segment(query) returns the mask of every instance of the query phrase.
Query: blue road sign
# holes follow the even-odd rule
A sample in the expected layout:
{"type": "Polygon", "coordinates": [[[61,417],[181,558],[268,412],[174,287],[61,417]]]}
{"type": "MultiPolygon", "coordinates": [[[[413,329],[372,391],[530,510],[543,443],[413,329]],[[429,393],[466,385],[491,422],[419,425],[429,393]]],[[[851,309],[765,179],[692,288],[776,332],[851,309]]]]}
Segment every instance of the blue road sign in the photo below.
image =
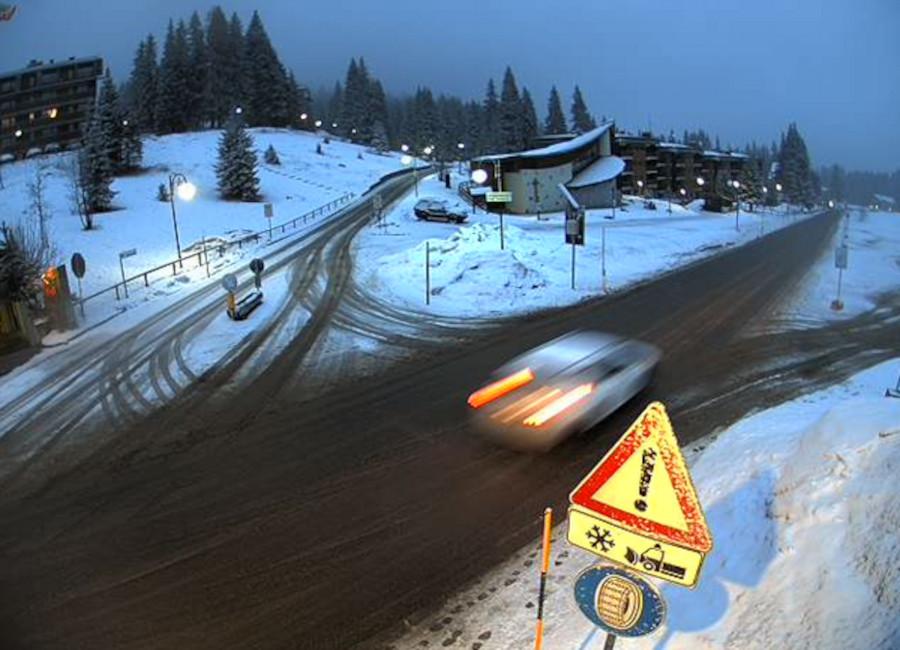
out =
{"type": "Polygon", "coordinates": [[[655,587],[634,573],[611,565],[599,564],[584,570],[578,577],[575,584],[575,599],[582,613],[593,623],[611,635],[626,637],[637,637],[649,634],[656,630],[665,619],[666,607],[662,597],[655,587]]]}

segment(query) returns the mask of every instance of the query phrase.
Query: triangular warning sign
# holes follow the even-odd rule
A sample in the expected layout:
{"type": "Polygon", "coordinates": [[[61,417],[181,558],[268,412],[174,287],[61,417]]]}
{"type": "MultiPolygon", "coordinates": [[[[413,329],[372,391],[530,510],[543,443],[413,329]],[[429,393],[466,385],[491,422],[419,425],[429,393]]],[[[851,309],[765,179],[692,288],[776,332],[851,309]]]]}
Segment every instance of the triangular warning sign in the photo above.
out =
{"type": "Polygon", "coordinates": [[[636,534],[706,553],[712,549],[712,539],[692,481],[664,406],[659,401],[650,404],[622,437],[569,496],[571,503],[596,514],[636,534]]]}

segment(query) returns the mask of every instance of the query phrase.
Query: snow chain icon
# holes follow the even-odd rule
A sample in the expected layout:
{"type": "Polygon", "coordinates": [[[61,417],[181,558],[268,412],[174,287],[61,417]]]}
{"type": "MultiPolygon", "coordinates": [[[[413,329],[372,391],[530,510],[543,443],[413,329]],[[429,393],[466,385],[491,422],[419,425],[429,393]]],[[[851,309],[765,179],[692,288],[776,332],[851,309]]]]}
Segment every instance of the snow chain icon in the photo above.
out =
{"type": "Polygon", "coordinates": [[[596,524],[586,533],[591,547],[595,549],[599,547],[603,552],[607,552],[615,547],[615,543],[609,530],[604,528],[602,531],[596,524]]]}

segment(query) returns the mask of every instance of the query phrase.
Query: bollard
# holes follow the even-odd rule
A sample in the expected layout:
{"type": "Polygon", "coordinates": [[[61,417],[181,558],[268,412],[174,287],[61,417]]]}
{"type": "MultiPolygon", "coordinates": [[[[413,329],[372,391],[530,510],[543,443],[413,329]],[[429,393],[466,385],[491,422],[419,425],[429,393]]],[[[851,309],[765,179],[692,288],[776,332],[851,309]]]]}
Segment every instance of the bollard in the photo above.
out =
{"type": "Polygon", "coordinates": [[[543,642],[543,607],[545,598],[546,590],[547,575],[549,571],[549,566],[551,543],[552,515],[552,508],[549,507],[544,510],[543,523],[542,548],[542,558],[538,601],[535,646],[535,650],[541,650],[543,642]]]}
{"type": "Polygon", "coordinates": [[[149,287],[148,274],[145,272],[143,275],[144,281],[145,283],[145,287],[149,287]]]}

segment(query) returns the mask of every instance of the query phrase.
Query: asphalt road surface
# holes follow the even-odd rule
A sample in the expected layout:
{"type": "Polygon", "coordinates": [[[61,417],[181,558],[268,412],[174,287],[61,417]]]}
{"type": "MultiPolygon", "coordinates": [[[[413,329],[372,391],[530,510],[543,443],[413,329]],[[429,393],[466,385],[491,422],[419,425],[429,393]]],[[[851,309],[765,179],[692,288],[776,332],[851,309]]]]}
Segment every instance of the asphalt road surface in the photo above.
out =
{"type": "MultiPolygon", "coordinates": [[[[693,440],[755,408],[843,376],[858,367],[896,353],[899,305],[831,329],[778,336],[753,332],[830,241],[837,217],[823,215],[620,295],[503,324],[486,323],[483,336],[467,336],[440,322],[424,322],[418,335],[405,313],[382,305],[352,282],[351,228],[336,235],[314,255],[317,281],[298,285],[314,313],[283,350],[238,383],[209,375],[148,416],[104,421],[59,435],[41,429],[41,445],[8,461],[0,498],[0,648],[216,648],[276,648],[333,649],[387,647],[407,616],[421,616],[454,590],[535,538],[544,506],[563,507],[568,492],[651,398],[666,401],[682,442],[693,440]],[[464,398],[488,372],[522,350],[577,327],[590,327],[645,339],[658,345],[666,355],[655,385],[607,422],[542,456],[516,454],[490,445],[467,429],[464,398]],[[326,364],[322,334],[341,326],[384,341],[384,351],[405,349],[388,368],[359,353],[326,364]]],[[[18,430],[12,440],[24,445],[28,431],[18,430]]]]}

